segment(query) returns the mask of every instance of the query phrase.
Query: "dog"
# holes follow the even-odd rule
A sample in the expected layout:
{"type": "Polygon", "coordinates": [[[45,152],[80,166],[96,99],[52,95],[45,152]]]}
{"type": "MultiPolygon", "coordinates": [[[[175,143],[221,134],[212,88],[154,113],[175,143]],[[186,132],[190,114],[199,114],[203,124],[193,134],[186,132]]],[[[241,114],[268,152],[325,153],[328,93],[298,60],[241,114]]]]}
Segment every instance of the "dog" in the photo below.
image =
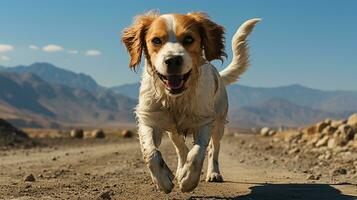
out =
{"type": "Polygon", "coordinates": [[[248,45],[246,39],[260,19],[252,19],[245,22],[237,31],[232,40],[233,57],[231,62],[221,73],[209,62],[216,59],[223,61],[226,56],[225,49],[224,28],[214,22],[204,13],[197,12],[185,14],[167,14],[161,15],[157,12],[150,12],[136,17],[132,25],[124,29],[121,39],[130,55],[130,68],[136,70],[140,64],[143,54],[145,58],[145,66],[143,71],[138,104],[135,110],[138,123],[138,133],[142,152],[144,160],[149,169],[153,181],[159,190],[170,193],[174,186],[173,181],[176,176],[181,192],[189,192],[195,189],[199,182],[206,151],[208,148],[208,165],[206,181],[211,182],[223,182],[219,167],[218,158],[220,146],[220,141],[223,135],[227,116],[228,104],[226,86],[237,81],[241,75],[245,72],[249,65],[248,45]],[[159,149],[163,133],[167,133],[175,147],[178,157],[178,164],[175,177],[165,162],[159,149]],[[188,133],[193,135],[194,144],[190,151],[185,144],[185,137],[188,133]]]}

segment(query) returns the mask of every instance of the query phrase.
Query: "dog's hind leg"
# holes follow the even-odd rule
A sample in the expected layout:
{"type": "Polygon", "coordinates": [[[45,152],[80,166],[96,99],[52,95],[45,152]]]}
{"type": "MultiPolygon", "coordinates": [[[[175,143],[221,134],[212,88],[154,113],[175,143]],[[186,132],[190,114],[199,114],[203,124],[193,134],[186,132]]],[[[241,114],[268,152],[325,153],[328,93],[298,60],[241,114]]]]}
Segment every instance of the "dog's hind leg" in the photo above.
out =
{"type": "Polygon", "coordinates": [[[175,147],[178,158],[177,169],[176,173],[176,177],[179,175],[180,171],[183,167],[186,161],[189,150],[186,145],[185,142],[184,136],[176,132],[172,133],[173,132],[168,132],[168,134],[171,140],[175,147]]]}
{"type": "Polygon", "coordinates": [[[220,173],[219,164],[218,160],[220,147],[220,141],[223,135],[224,131],[224,123],[217,123],[213,130],[209,146],[208,155],[208,164],[206,180],[208,182],[223,182],[223,178],[221,174],[220,173]]]}

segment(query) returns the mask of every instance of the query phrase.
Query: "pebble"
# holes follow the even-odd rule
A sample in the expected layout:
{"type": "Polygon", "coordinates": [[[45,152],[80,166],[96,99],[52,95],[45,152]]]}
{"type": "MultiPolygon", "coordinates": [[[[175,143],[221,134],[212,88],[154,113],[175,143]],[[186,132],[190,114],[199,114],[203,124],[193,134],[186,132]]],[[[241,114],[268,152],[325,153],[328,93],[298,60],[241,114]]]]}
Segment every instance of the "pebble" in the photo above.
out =
{"type": "Polygon", "coordinates": [[[101,193],[98,199],[107,200],[111,200],[112,199],[111,195],[112,196],[114,192],[111,190],[110,191],[106,191],[101,193]]]}
{"type": "Polygon", "coordinates": [[[341,175],[346,175],[347,173],[347,169],[343,168],[344,167],[340,167],[332,171],[332,175],[334,176],[341,175]]]}
{"type": "Polygon", "coordinates": [[[25,181],[30,182],[34,182],[36,180],[33,174],[30,174],[26,176],[24,180],[25,181]]]}

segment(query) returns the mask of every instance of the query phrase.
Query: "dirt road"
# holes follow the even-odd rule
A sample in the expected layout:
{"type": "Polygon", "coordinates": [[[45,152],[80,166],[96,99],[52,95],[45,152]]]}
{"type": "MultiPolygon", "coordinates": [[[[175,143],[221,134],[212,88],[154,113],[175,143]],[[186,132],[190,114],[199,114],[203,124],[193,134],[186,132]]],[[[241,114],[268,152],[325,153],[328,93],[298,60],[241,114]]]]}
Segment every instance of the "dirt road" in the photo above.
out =
{"type": "MultiPolygon", "coordinates": [[[[148,171],[142,161],[137,139],[108,139],[102,140],[88,139],[84,140],[64,139],[54,139],[47,141],[48,147],[35,148],[26,150],[21,149],[0,151],[0,199],[228,199],[251,200],[311,200],[315,199],[334,200],[357,200],[357,181],[334,181],[326,177],[315,181],[306,180],[306,175],[299,170],[292,169],[277,155],[268,154],[263,149],[251,147],[265,145],[265,139],[250,135],[240,135],[236,137],[224,137],[221,153],[222,172],[225,179],[225,183],[207,183],[203,181],[205,172],[202,176],[202,180],[194,192],[188,193],[181,193],[176,186],[173,192],[167,195],[156,190],[152,183],[148,171]],[[25,182],[23,178],[32,173],[37,179],[33,182],[25,182]]],[[[176,165],[176,156],[170,142],[165,138],[161,148],[166,161],[173,171],[176,165]]]]}

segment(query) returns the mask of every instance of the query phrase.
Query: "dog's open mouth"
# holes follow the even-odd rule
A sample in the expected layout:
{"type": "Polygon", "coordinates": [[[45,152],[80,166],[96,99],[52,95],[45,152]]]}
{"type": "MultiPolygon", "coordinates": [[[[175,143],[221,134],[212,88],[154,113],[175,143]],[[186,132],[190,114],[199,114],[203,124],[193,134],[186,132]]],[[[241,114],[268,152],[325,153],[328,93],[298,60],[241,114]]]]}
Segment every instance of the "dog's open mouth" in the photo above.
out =
{"type": "Polygon", "coordinates": [[[191,70],[185,74],[181,75],[163,75],[158,72],[157,73],[160,79],[161,79],[165,86],[168,91],[172,94],[179,94],[183,92],[186,88],[185,89],[185,84],[188,79],[190,75],[192,70],[191,70]]]}

